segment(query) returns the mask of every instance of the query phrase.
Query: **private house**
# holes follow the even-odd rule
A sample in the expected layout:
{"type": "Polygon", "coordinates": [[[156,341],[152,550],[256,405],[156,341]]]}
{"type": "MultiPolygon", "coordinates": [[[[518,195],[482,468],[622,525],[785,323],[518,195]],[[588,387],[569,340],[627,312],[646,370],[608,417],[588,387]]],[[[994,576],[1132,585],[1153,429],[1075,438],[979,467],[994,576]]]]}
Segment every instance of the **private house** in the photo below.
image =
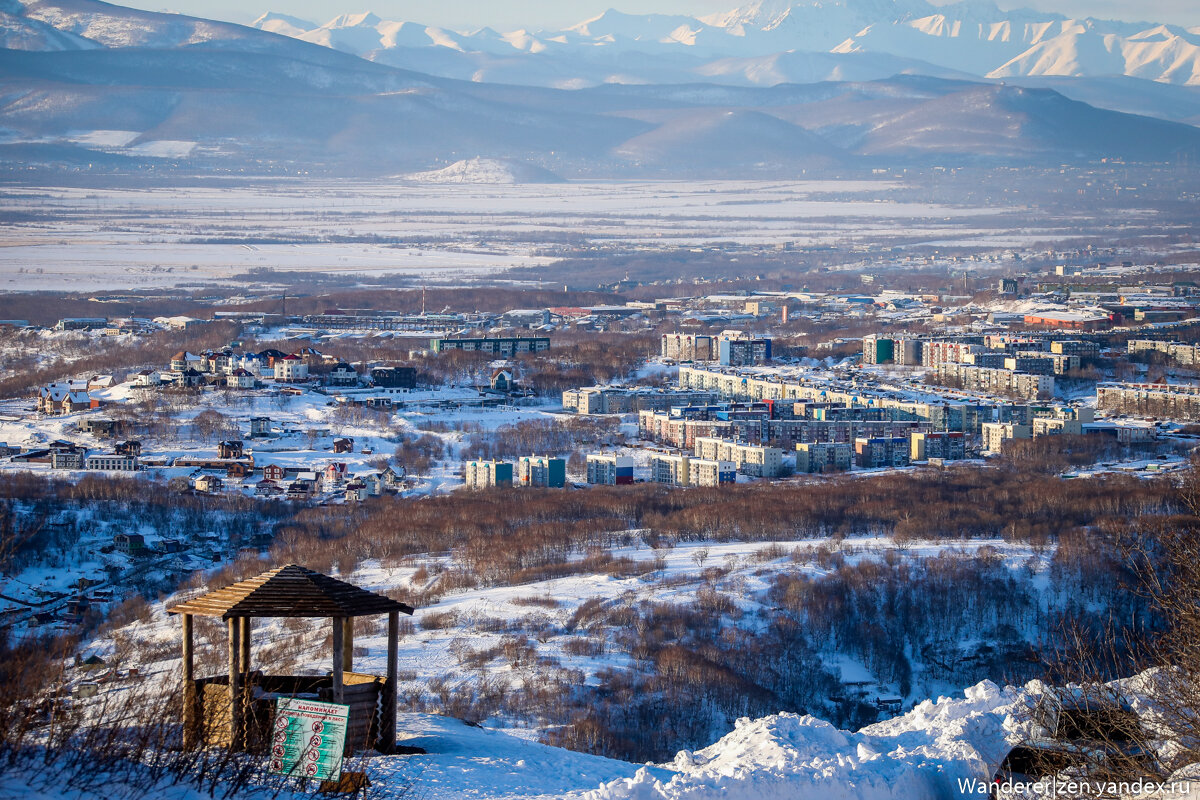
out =
{"type": "Polygon", "coordinates": [[[139,388],[146,388],[157,387],[162,384],[162,376],[158,371],[149,369],[138,372],[131,381],[132,386],[139,388]]]}
{"type": "Polygon", "coordinates": [[[286,495],[289,500],[293,500],[304,501],[309,499],[315,491],[316,486],[315,481],[298,478],[288,485],[286,495]]]}
{"type": "Polygon", "coordinates": [[[139,553],[145,550],[146,546],[144,538],[141,534],[134,534],[118,533],[113,537],[113,542],[117,550],[123,553],[132,555],[139,553]]]}
{"type": "Polygon", "coordinates": [[[99,406],[99,400],[90,396],[87,391],[72,391],[67,393],[61,402],[60,414],[68,414],[100,407],[99,406]]]}
{"type": "Polygon", "coordinates": [[[297,355],[287,355],[273,361],[274,379],[278,382],[292,383],[305,381],[308,379],[309,365],[297,355]]]}
{"type": "Polygon", "coordinates": [[[227,379],[227,387],[234,389],[245,390],[255,388],[256,382],[256,378],[250,371],[240,368],[236,368],[230,373],[227,379]]]}
{"type": "Polygon", "coordinates": [[[346,483],[344,489],[346,502],[360,502],[364,501],[370,497],[370,492],[366,482],[359,478],[355,478],[346,483]]]}
{"type": "Polygon", "coordinates": [[[196,491],[207,493],[215,493],[222,489],[224,484],[221,478],[214,475],[205,474],[197,477],[193,482],[193,486],[196,491]]]}
{"type": "Polygon", "coordinates": [[[238,440],[227,440],[218,444],[218,458],[223,459],[241,459],[244,455],[243,441],[238,440]]]}
{"type": "Polygon", "coordinates": [[[37,401],[37,409],[40,414],[61,414],[90,407],[90,399],[86,390],[86,381],[69,381],[50,383],[40,389],[37,401]],[[78,402],[83,402],[79,408],[72,407],[78,402]]]}
{"type": "Polygon", "coordinates": [[[205,380],[204,375],[193,367],[189,367],[179,373],[180,376],[177,382],[181,386],[187,388],[195,388],[205,385],[205,380]]]}
{"type": "Polygon", "coordinates": [[[515,385],[514,375],[512,369],[501,367],[493,370],[490,381],[490,387],[493,391],[505,393],[509,393],[514,389],[515,385]]]}
{"type": "Polygon", "coordinates": [[[228,465],[226,471],[226,477],[232,479],[243,479],[253,475],[254,469],[254,465],[252,461],[249,462],[236,462],[228,465]]]}
{"type": "Polygon", "coordinates": [[[322,471],[321,476],[322,488],[326,491],[333,491],[342,485],[347,477],[347,464],[343,462],[330,462],[322,471]]]}
{"type": "Polygon", "coordinates": [[[276,494],[280,491],[280,487],[277,481],[264,478],[255,484],[255,494],[260,497],[269,496],[276,494]]]}
{"type": "Polygon", "coordinates": [[[354,439],[351,437],[344,437],[342,438],[337,438],[333,440],[333,453],[353,453],[354,449],[354,439]]]}
{"type": "Polygon", "coordinates": [[[125,455],[137,457],[141,455],[142,449],[142,445],[140,441],[134,440],[129,440],[115,445],[115,453],[118,455],[125,455]]]}
{"type": "Polygon", "coordinates": [[[262,472],[264,480],[277,482],[283,480],[285,476],[285,468],[277,464],[269,464],[263,467],[262,472]]]}
{"type": "Polygon", "coordinates": [[[271,435],[271,420],[266,417],[254,417],[249,420],[250,428],[248,438],[254,439],[257,438],[269,438],[271,435]]]}
{"type": "Polygon", "coordinates": [[[326,382],[332,386],[355,386],[358,382],[358,373],[351,365],[345,362],[340,362],[333,367],[326,377],[326,382]]]}

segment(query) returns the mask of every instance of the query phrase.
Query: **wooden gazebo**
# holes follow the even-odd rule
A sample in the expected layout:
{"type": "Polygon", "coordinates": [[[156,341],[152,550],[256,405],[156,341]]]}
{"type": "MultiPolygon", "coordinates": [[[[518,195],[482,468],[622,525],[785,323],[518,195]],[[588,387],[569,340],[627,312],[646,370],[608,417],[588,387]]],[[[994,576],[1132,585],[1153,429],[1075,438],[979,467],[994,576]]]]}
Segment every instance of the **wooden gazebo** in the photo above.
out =
{"type": "Polygon", "coordinates": [[[185,747],[221,744],[236,750],[262,750],[271,727],[275,698],[283,696],[307,697],[351,706],[345,750],[372,746],[384,753],[394,751],[396,736],[397,668],[400,613],[411,615],[415,609],[403,603],[294,564],[281,567],[167,608],[169,613],[182,615],[182,674],[185,747]],[[251,619],[257,617],[329,617],[332,621],[332,672],[327,676],[266,676],[250,670],[251,619]],[[223,618],[228,625],[228,675],[197,679],[194,674],[193,619],[195,615],[223,618]],[[354,617],[388,614],[388,643],[387,672],[385,678],[353,672],[354,617]]]}

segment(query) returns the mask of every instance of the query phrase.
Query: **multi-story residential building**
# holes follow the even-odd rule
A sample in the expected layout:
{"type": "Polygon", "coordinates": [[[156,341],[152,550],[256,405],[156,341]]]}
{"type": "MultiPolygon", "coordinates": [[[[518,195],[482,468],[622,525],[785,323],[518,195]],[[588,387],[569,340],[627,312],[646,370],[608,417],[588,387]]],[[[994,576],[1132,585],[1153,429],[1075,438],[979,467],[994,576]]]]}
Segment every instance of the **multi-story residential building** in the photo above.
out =
{"type": "Polygon", "coordinates": [[[910,460],[915,461],[925,461],[931,458],[936,458],[946,460],[960,460],[966,458],[965,443],[965,435],[961,432],[944,432],[915,432],[910,435],[910,460]]]}
{"type": "Polygon", "coordinates": [[[274,379],[279,382],[302,382],[308,380],[309,366],[305,361],[296,355],[287,355],[275,360],[273,368],[274,379]]]}
{"type": "Polygon", "coordinates": [[[982,427],[982,448],[984,452],[995,453],[1002,452],[1005,441],[1017,439],[1032,439],[1032,426],[1015,423],[997,423],[985,423],[982,427]]]}
{"type": "Polygon", "coordinates": [[[663,334],[661,338],[661,355],[664,359],[687,362],[696,361],[709,361],[714,359],[714,345],[712,336],[706,335],[677,333],[663,334]]]}
{"type": "Polygon", "coordinates": [[[520,486],[527,487],[560,488],[565,487],[565,461],[560,458],[553,458],[546,456],[524,456],[518,460],[518,481],[520,486]]]}
{"type": "Polygon", "coordinates": [[[855,465],[861,468],[896,467],[906,466],[910,463],[909,452],[909,437],[877,437],[873,438],[859,437],[854,440],[855,465]]]}
{"type": "Polygon", "coordinates": [[[1004,368],[1008,357],[1006,353],[1002,352],[983,351],[983,352],[966,353],[962,356],[964,364],[981,367],[992,368],[1004,368]]]}
{"type": "Polygon", "coordinates": [[[963,363],[965,356],[969,353],[980,353],[984,349],[981,343],[962,341],[928,341],[922,343],[922,365],[933,367],[937,367],[943,364],[954,363],[963,363]]]}
{"type": "Polygon", "coordinates": [[[733,462],[708,459],[693,458],[689,460],[689,485],[703,487],[714,487],[735,482],[737,469],[733,462]]]}
{"type": "Polygon", "coordinates": [[[923,362],[923,342],[918,339],[904,338],[894,340],[893,347],[893,357],[895,365],[904,366],[920,366],[923,362]]]}
{"type": "Polygon", "coordinates": [[[983,419],[981,415],[986,408],[977,403],[949,402],[913,402],[894,398],[881,393],[874,394],[855,387],[840,388],[823,381],[784,381],[775,376],[758,376],[741,371],[687,366],[680,366],[678,382],[682,389],[712,392],[721,397],[737,401],[800,401],[849,407],[870,406],[899,410],[917,420],[926,422],[936,430],[961,430],[967,433],[977,433],[983,419]]]}
{"type": "Polygon", "coordinates": [[[1038,375],[1014,371],[1007,369],[997,369],[950,363],[943,363],[937,367],[937,376],[943,383],[969,390],[995,394],[1011,395],[1027,399],[1041,399],[1051,397],[1054,392],[1055,381],[1053,375],[1038,375]]]}
{"type": "Polygon", "coordinates": [[[377,367],[370,370],[370,378],[375,387],[384,388],[391,388],[414,389],[416,384],[416,371],[415,367],[397,366],[377,367]]]}
{"type": "Polygon", "coordinates": [[[1048,417],[1035,417],[1031,423],[1032,434],[1035,438],[1048,435],[1082,435],[1082,423],[1076,419],[1071,419],[1048,417]]]}
{"type": "Polygon", "coordinates": [[[1102,384],[1097,387],[1097,408],[1142,416],[1156,416],[1180,419],[1200,419],[1200,386],[1190,385],[1125,383],[1121,384],[1102,384]]]}
{"type": "Polygon", "coordinates": [[[650,473],[651,481],[661,484],[673,486],[685,486],[689,485],[691,475],[690,470],[690,458],[686,455],[662,454],[656,454],[651,457],[650,464],[650,473]]]}
{"type": "Polygon", "coordinates": [[[1044,357],[1040,355],[1032,356],[1021,355],[1005,357],[1003,368],[1011,371],[1041,375],[1049,375],[1054,373],[1054,361],[1048,357],[1044,357]]]}
{"type": "Polygon", "coordinates": [[[852,445],[848,442],[812,442],[812,443],[796,443],[796,472],[801,473],[836,472],[848,471],[851,467],[853,454],[852,445]]]}
{"type": "Polygon", "coordinates": [[[695,457],[703,459],[733,462],[738,472],[755,477],[778,477],[783,471],[783,451],[775,447],[741,443],[713,437],[696,437],[694,447],[695,457]]]}
{"type": "Polygon", "coordinates": [[[640,387],[593,386],[563,391],[563,409],[580,414],[618,414],[638,412],[644,410],[660,410],[680,406],[702,405],[714,402],[718,398],[713,392],[681,391],[640,387]]]}
{"type": "Polygon", "coordinates": [[[1055,354],[1070,355],[1075,355],[1081,358],[1096,358],[1099,354],[1099,344],[1093,341],[1073,340],[1055,340],[1050,342],[1050,352],[1055,354]]]}
{"type": "Polygon", "coordinates": [[[513,482],[513,464],[496,460],[473,460],[466,463],[464,474],[465,484],[468,488],[480,489],[501,486],[511,486],[513,482]]]}
{"type": "Polygon", "coordinates": [[[430,349],[435,353],[457,350],[487,353],[510,357],[520,353],[535,353],[550,349],[550,337],[483,337],[481,338],[438,338],[430,340],[430,349]]]}
{"type": "Polygon", "coordinates": [[[628,485],[634,483],[634,462],[632,458],[613,454],[589,454],[586,459],[587,467],[587,480],[588,484],[613,485],[628,485]]]}
{"type": "Polygon", "coordinates": [[[717,338],[718,360],[720,364],[727,366],[746,366],[767,363],[772,359],[772,339],[764,337],[753,337],[742,332],[734,331],[726,331],[717,338]]]}
{"type": "Polygon", "coordinates": [[[863,337],[863,363],[871,365],[892,363],[894,359],[894,339],[883,337],[874,334],[870,334],[863,337]]]}
{"type": "Polygon", "coordinates": [[[137,471],[138,459],[135,455],[124,455],[112,453],[113,454],[95,454],[87,456],[85,463],[85,469],[92,470],[117,471],[137,471]]]}

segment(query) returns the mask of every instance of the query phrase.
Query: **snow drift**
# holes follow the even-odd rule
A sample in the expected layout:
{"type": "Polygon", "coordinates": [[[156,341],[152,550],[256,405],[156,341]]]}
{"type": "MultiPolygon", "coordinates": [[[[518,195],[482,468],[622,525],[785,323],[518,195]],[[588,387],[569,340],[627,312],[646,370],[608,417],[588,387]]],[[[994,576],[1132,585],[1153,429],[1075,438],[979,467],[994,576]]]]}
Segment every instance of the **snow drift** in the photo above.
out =
{"type": "Polygon", "coordinates": [[[711,746],[695,752],[681,751],[671,767],[679,772],[666,781],[643,769],[630,779],[618,779],[584,795],[589,800],[708,800],[791,800],[906,800],[979,796],[963,789],[962,780],[988,781],[1014,741],[1020,738],[1024,727],[1017,710],[1022,691],[986,681],[966,690],[964,698],[923,702],[903,716],[864,728],[856,733],[844,731],[813,717],[784,713],[756,720],[739,719],[736,729],[711,746]]]}

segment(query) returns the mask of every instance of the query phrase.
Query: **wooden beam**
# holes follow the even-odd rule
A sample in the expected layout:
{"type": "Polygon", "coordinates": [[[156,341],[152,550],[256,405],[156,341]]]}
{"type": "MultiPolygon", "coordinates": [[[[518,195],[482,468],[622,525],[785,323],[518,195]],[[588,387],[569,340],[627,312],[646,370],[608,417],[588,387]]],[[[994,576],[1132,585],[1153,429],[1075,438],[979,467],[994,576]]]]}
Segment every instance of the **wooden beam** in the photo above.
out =
{"type": "Polygon", "coordinates": [[[391,611],[388,616],[388,642],[386,672],[386,679],[383,687],[380,726],[377,748],[382,754],[394,752],[396,741],[398,685],[397,687],[398,663],[399,611],[391,611]]]}
{"type": "Polygon", "coordinates": [[[229,687],[230,707],[230,749],[236,751],[244,750],[243,726],[242,721],[243,713],[241,683],[241,675],[239,667],[240,657],[241,621],[237,618],[230,618],[227,623],[229,639],[228,654],[229,687]]]}
{"type": "Polygon", "coordinates": [[[351,616],[343,619],[343,633],[344,645],[343,668],[344,672],[353,672],[354,625],[354,620],[351,616]]]}
{"type": "Polygon", "coordinates": [[[343,703],[344,693],[344,678],[343,671],[345,655],[344,650],[344,617],[333,617],[333,643],[332,641],[333,653],[332,686],[333,703],[343,703]]]}
{"type": "Polygon", "coordinates": [[[194,638],[192,614],[182,614],[182,668],[181,672],[183,707],[183,741],[185,749],[193,749],[199,745],[196,700],[197,689],[194,678],[194,657],[193,652],[194,638]]]}

